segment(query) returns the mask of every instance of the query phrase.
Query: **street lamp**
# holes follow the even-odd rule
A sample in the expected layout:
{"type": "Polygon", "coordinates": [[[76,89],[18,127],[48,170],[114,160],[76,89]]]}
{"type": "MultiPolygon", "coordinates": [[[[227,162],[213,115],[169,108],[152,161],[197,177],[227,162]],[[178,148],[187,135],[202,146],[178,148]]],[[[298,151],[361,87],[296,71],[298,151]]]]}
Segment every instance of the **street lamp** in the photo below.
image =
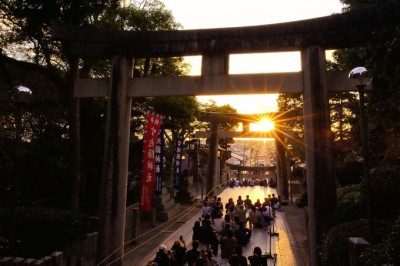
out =
{"type": "Polygon", "coordinates": [[[352,82],[355,87],[357,87],[359,95],[359,109],[360,113],[361,135],[362,147],[364,162],[364,170],[365,186],[366,200],[367,210],[368,228],[369,240],[373,243],[373,234],[374,230],[373,227],[372,212],[371,199],[370,176],[369,170],[370,164],[369,151],[367,129],[367,121],[365,111],[365,101],[364,94],[366,85],[367,87],[371,82],[371,77],[366,68],[364,67],[357,67],[349,72],[349,78],[352,82]]]}
{"type": "Polygon", "coordinates": [[[24,105],[30,101],[32,97],[32,92],[29,88],[22,86],[17,86],[11,91],[12,100],[16,105],[18,109],[16,113],[15,120],[16,129],[15,133],[16,147],[16,156],[15,160],[14,181],[12,193],[12,205],[11,228],[11,253],[13,257],[15,252],[16,238],[16,212],[18,200],[19,186],[19,182],[21,163],[21,144],[23,131],[22,122],[23,111],[24,105]]]}
{"type": "Polygon", "coordinates": [[[16,86],[12,92],[12,100],[18,105],[24,104],[29,103],[32,97],[32,91],[28,88],[24,86],[16,86]]]}
{"type": "Polygon", "coordinates": [[[287,170],[287,175],[289,175],[290,187],[290,202],[293,202],[293,184],[294,180],[293,175],[291,170],[290,159],[293,148],[293,145],[289,143],[288,145],[287,143],[287,148],[285,151],[285,166],[287,170]]]}

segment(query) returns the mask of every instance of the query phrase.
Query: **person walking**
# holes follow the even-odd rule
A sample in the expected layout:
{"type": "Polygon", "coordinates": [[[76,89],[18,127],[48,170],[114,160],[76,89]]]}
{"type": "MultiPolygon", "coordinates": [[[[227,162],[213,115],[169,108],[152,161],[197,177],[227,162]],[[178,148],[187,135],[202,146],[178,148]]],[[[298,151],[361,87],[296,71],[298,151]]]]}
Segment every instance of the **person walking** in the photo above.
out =
{"type": "Polygon", "coordinates": [[[201,225],[200,221],[195,221],[194,226],[192,230],[193,230],[192,240],[198,240],[199,242],[203,242],[204,239],[203,234],[203,227],[201,225]]]}
{"type": "Polygon", "coordinates": [[[211,218],[212,210],[212,209],[209,202],[205,201],[204,202],[202,208],[202,216],[203,218],[207,216],[210,216],[211,218]]]}
{"type": "Polygon", "coordinates": [[[252,201],[249,196],[250,195],[246,195],[246,199],[244,200],[245,208],[246,210],[250,210],[253,204],[252,205],[252,201]]]}
{"type": "Polygon", "coordinates": [[[182,236],[181,235],[180,240],[175,240],[173,245],[171,248],[171,252],[173,256],[173,261],[171,264],[171,265],[176,266],[182,266],[185,264],[186,260],[186,258],[185,257],[187,248],[186,247],[185,241],[184,241],[182,236]],[[182,242],[182,247],[181,245],[182,242]]]}
{"type": "Polygon", "coordinates": [[[212,219],[212,225],[211,225],[214,230],[215,230],[219,236],[224,228],[224,220],[222,218],[222,213],[218,213],[214,219],[212,219]]]}
{"type": "Polygon", "coordinates": [[[217,255],[219,242],[217,234],[213,228],[211,226],[211,222],[210,220],[206,220],[203,228],[203,232],[204,242],[207,246],[211,246],[215,255],[217,255]]]}
{"type": "Polygon", "coordinates": [[[195,262],[200,255],[200,251],[198,250],[200,243],[198,240],[194,240],[192,243],[192,249],[191,249],[186,252],[186,257],[185,255],[188,265],[189,266],[193,266],[195,262]]]}
{"type": "Polygon", "coordinates": [[[171,260],[170,255],[166,250],[166,246],[162,244],[162,245],[159,246],[159,250],[156,254],[156,256],[154,260],[155,264],[156,262],[158,266],[170,266],[171,260]]]}

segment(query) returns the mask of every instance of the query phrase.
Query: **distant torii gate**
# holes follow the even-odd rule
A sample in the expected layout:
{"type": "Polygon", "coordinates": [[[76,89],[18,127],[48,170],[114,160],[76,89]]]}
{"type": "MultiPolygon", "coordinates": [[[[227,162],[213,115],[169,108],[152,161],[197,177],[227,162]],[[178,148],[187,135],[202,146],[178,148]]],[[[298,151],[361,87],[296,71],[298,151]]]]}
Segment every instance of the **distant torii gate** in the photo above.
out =
{"type": "Polygon", "coordinates": [[[218,179],[216,170],[218,146],[218,138],[272,138],[276,139],[275,144],[277,156],[277,165],[276,169],[278,177],[277,181],[278,183],[278,194],[282,196],[282,199],[288,199],[289,195],[288,186],[288,176],[290,173],[288,167],[288,161],[286,149],[283,144],[284,134],[281,130],[274,130],[267,132],[250,132],[250,124],[253,123],[258,122],[260,117],[268,117],[272,120],[277,120],[275,123],[278,123],[278,120],[282,120],[293,118],[302,114],[296,110],[295,110],[284,113],[278,112],[259,114],[235,114],[229,113],[207,112],[202,113],[199,119],[201,121],[206,121],[211,123],[211,131],[196,132],[196,138],[209,138],[209,148],[207,176],[207,192],[210,192],[215,186],[218,179]],[[224,119],[229,118],[243,123],[243,131],[222,131],[218,129],[218,126],[224,119]]]}
{"type": "Polygon", "coordinates": [[[400,0],[388,0],[379,5],[335,15],[313,19],[269,25],[220,29],[144,32],[132,32],[113,30],[87,29],[62,26],[53,26],[53,36],[66,43],[72,57],[112,58],[111,79],[79,79],[78,68],[78,61],[71,65],[72,73],[75,83],[75,97],[108,97],[104,174],[102,184],[105,189],[100,221],[98,258],[101,260],[113,253],[110,259],[118,261],[121,266],[123,254],[126,189],[128,170],[128,152],[131,97],[179,95],[209,95],[265,93],[281,93],[302,92],[304,101],[304,119],[307,171],[311,265],[319,265],[318,251],[317,247],[320,243],[323,224],[330,216],[335,205],[335,188],[330,151],[331,139],[327,91],[355,90],[347,80],[347,71],[340,72],[326,72],[325,49],[335,49],[361,46],[374,37],[375,31],[386,25],[397,23],[400,13],[400,0]],[[302,71],[297,73],[229,75],[229,54],[238,53],[277,52],[280,51],[301,51],[302,71]],[[189,55],[202,55],[202,75],[198,77],[188,77],[132,78],[132,58],[187,56],[189,55]]]}

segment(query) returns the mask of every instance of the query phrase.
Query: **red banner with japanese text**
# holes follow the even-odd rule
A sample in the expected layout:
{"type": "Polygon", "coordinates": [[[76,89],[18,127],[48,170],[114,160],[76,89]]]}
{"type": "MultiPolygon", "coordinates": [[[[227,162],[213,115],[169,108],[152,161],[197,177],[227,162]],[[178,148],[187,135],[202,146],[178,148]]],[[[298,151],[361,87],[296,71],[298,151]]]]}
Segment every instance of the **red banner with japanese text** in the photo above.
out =
{"type": "Polygon", "coordinates": [[[162,120],[162,117],[154,114],[147,114],[147,123],[145,132],[143,148],[142,169],[141,188],[140,193],[140,197],[139,210],[145,212],[150,211],[152,203],[153,191],[155,176],[155,160],[154,158],[157,141],[158,134],[162,120]]]}

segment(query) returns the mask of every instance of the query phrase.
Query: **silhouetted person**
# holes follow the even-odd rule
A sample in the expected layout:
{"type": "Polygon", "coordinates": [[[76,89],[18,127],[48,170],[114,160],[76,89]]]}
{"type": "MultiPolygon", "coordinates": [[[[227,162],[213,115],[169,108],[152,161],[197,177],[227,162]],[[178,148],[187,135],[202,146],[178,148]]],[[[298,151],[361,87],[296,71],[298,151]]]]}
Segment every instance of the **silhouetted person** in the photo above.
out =
{"type": "Polygon", "coordinates": [[[171,247],[171,251],[173,255],[174,260],[172,264],[173,265],[179,266],[183,266],[185,264],[186,246],[185,242],[181,236],[180,240],[178,240],[174,241],[174,245],[171,247]],[[183,244],[181,247],[181,243],[183,244]]]}
{"type": "Polygon", "coordinates": [[[251,228],[256,228],[260,227],[260,224],[261,214],[258,209],[254,206],[252,206],[249,212],[249,216],[248,219],[250,227],[251,228]]]}
{"type": "Polygon", "coordinates": [[[158,266],[169,266],[170,264],[170,256],[167,252],[166,250],[166,246],[165,245],[161,245],[159,246],[159,250],[156,254],[156,258],[155,256],[154,262],[156,262],[158,266]]]}
{"type": "Polygon", "coordinates": [[[204,243],[211,246],[215,256],[218,252],[218,245],[219,241],[217,235],[217,234],[213,228],[211,226],[211,222],[210,220],[206,220],[205,222],[204,220],[203,233],[203,243],[204,243]]]}
{"type": "Polygon", "coordinates": [[[262,256],[262,252],[260,247],[255,247],[253,251],[253,255],[249,256],[248,259],[250,263],[251,266],[266,266],[268,265],[267,261],[267,257],[262,256]]]}
{"type": "Polygon", "coordinates": [[[203,242],[203,228],[200,223],[200,221],[196,221],[194,224],[193,231],[192,240],[198,240],[199,242],[203,242]]]}
{"type": "Polygon", "coordinates": [[[226,224],[225,225],[223,231],[221,233],[221,239],[227,235],[227,231],[231,231],[233,234],[233,231],[231,227],[231,225],[232,224],[228,223],[226,224]]]}
{"type": "Polygon", "coordinates": [[[247,245],[252,235],[252,231],[249,229],[245,227],[244,222],[240,220],[239,223],[239,228],[234,232],[234,236],[236,237],[238,245],[245,246],[247,245]]]}
{"type": "Polygon", "coordinates": [[[247,216],[247,211],[246,211],[244,206],[243,203],[241,205],[240,203],[236,209],[236,214],[239,218],[241,220],[244,222],[248,221],[245,219],[247,219],[246,214],[247,216]]]}
{"type": "Polygon", "coordinates": [[[198,240],[194,240],[192,243],[192,249],[188,250],[186,253],[186,259],[188,263],[189,266],[193,266],[194,262],[196,261],[200,254],[200,250],[199,252],[198,248],[200,244],[198,240]]]}
{"type": "Polygon", "coordinates": [[[246,195],[246,199],[244,201],[245,206],[246,210],[249,210],[252,206],[252,201],[249,197],[249,195],[246,195]]]}
{"type": "Polygon", "coordinates": [[[241,246],[236,246],[235,249],[234,254],[230,257],[228,261],[231,264],[229,265],[247,266],[247,259],[244,255],[243,257],[243,251],[241,246]]]}
{"type": "Polygon", "coordinates": [[[221,249],[221,257],[224,258],[229,258],[234,252],[234,250],[237,244],[237,241],[235,237],[234,236],[232,231],[227,231],[227,235],[221,239],[221,245],[220,243],[221,249]]]}

